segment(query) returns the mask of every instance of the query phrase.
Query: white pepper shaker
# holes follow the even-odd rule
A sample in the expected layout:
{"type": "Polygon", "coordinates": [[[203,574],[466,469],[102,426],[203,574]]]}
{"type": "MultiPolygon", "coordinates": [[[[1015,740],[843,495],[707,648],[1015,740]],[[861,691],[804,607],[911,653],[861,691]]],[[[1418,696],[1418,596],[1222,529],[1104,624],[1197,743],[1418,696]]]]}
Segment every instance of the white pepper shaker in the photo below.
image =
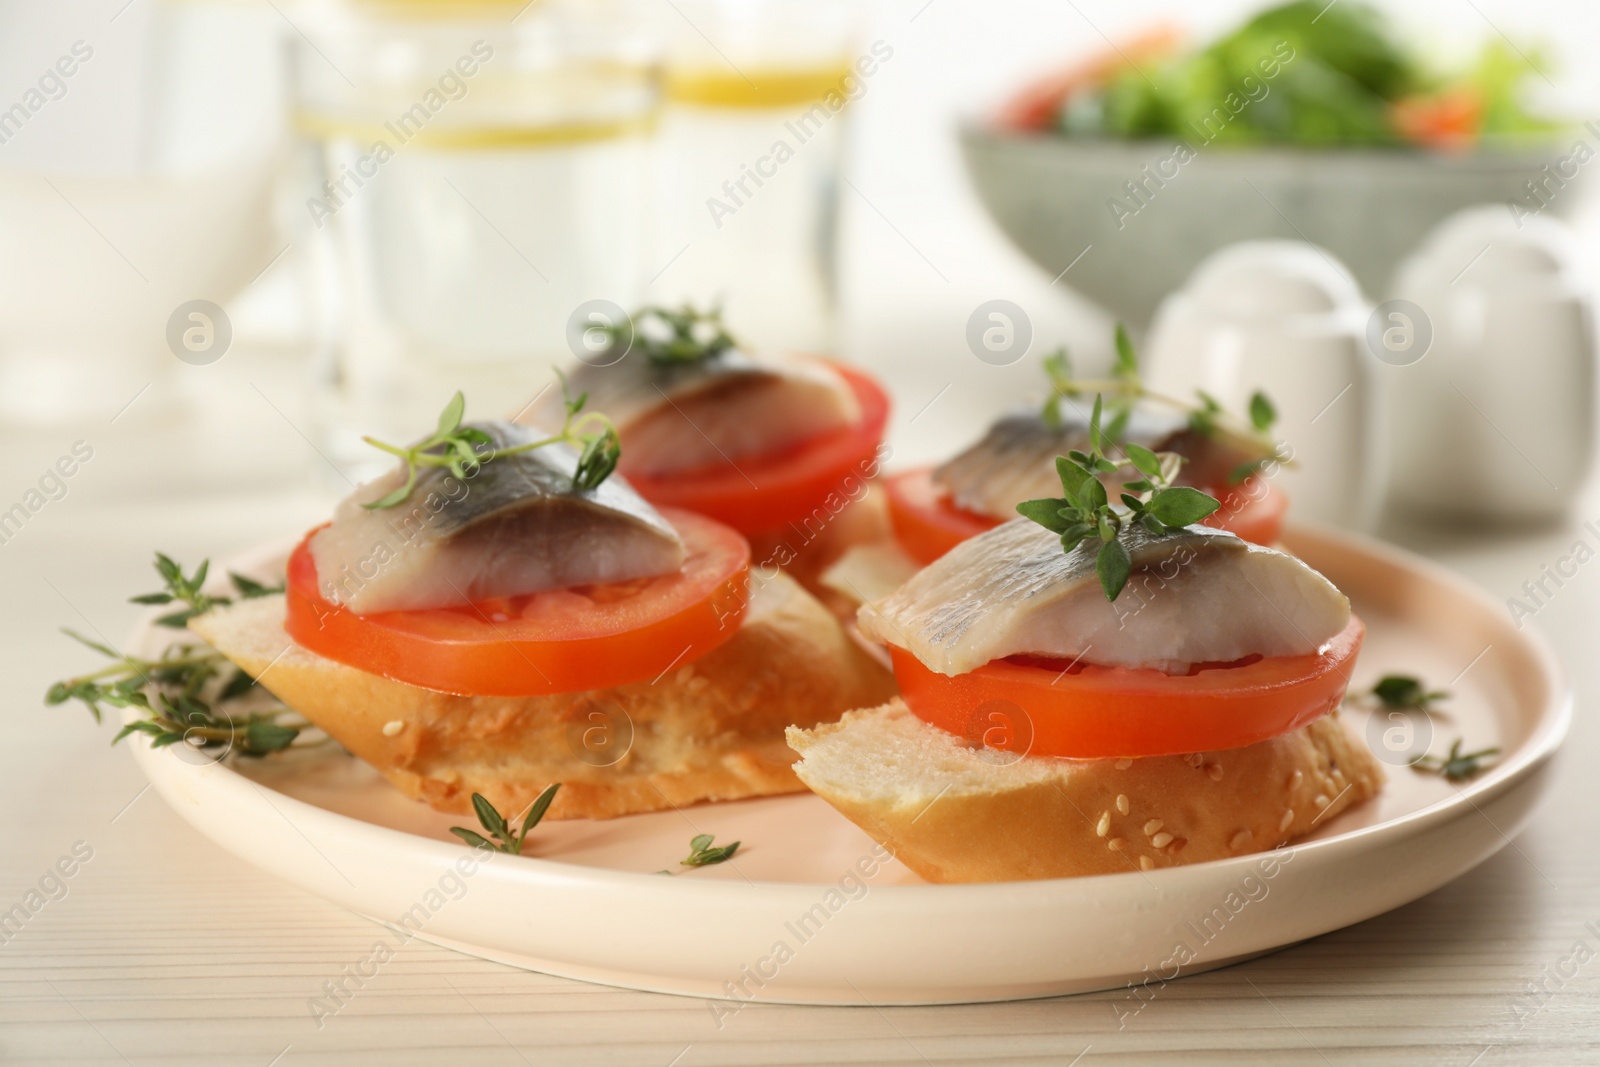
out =
{"type": "Polygon", "coordinates": [[[1348,270],[1324,250],[1301,241],[1245,241],[1221,249],[1202,262],[1182,288],[1167,298],[1157,312],[1147,345],[1146,378],[1156,390],[1187,398],[1201,388],[1235,412],[1245,413],[1251,394],[1259,389],[1272,400],[1280,416],[1273,433],[1286,444],[1294,463],[1275,474],[1291,499],[1290,521],[1319,523],[1357,530],[1371,528],[1383,503],[1386,466],[1384,399],[1365,337],[1370,308],[1348,270]]]}
{"type": "Polygon", "coordinates": [[[1589,475],[1595,440],[1595,337],[1592,289],[1581,268],[1575,235],[1563,222],[1543,217],[1514,218],[1505,205],[1488,205],[1459,212],[1439,225],[1397,271],[1390,306],[1415,319],[1415,329],[1432,334],[1426,350],[1386,359],[1383,373],[1395,398],[1389,427],[1396,449],[1391,495],[1398,507],[1437,515],[1526,521],[1552,518],[1566,511],[1589,475]]]}

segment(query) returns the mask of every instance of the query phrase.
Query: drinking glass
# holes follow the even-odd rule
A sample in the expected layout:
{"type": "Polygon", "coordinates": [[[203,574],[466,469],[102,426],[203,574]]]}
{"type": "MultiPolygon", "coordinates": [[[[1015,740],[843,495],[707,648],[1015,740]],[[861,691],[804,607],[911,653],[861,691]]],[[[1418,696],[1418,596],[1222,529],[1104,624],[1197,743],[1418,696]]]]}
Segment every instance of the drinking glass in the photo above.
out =
{"type": "Polygon", "coordinates": [[[565,327],[577,307],[598,297],[631,307],[643,294],[647,171],[660,97],[660,76],[652,41],[633,5],[595,0],[455,3],[363,0],[305,9],[297,15],[293,56],[296,120],[305,148],[305,229],[318,246],[311,296],[322,323],[325,443],[339,458],[371,457],[359,445],[359,432],[402,440],[425,431],[455,389],[466,392],[469,416],[509,416],[549,380],[548,366],[570,358],[565,327]]]}
{"type": "Polygon", "coordinates": [[[835,347],[834,276],[840,171],[849,106],[867,84],[853,67],[856,23],[850,4],[826,0],[683,0],[663,14],[660,33],[665,45],[665,103],[658,141],[654,299],[672,304],[685,299],[722,306],[734,333],[757,346],[828,351],[835,347]]]}

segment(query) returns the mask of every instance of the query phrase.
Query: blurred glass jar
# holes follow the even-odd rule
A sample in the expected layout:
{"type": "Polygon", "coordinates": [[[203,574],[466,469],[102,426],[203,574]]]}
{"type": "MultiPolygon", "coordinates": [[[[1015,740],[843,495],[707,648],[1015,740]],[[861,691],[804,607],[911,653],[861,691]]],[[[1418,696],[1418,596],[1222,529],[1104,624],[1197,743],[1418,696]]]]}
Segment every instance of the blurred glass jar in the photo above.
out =
{"type": "Polygon", "coordinates": [[[311,297],[322,322],[326,444],[342,459],[371,459],[357,433],[406,438],[426,427],[455,389],[466,391],[471,415],[508,415],[548,381],[548,366],[567,360],[566,323],[581,303],[600,297],[630,307],[641,298],[645,281],[647,167],[659,102],[659,70],[650,37],[632,4],[602,0],[344,0],[298,8],[292,56],[296,122],[307,148],[305,223],[318,245],[311,297]]]}
{"type": "Polygon", "coordinates": [[[655,270],[650,292],[656,302],[720,303],[734,332],[760,347],[829,351],[835,347],[834,292],[838,193],[848,104],[865,90],[867,77],[856,66],[857,7],[841,0],[680,0],[660,15],[659,32],[666,46],[665,105],[658,141],[655,270]]]}
{"type": "Polygon", "coordinates": [[[111,26],[79,5],[11,2],[0,2],[0,70],[18,90],[0,105],[0,392],[0,430],[23,425],[159,424],[171,418],[174,393],[162,387],[181,367],[166,335],[174,310],[196,299],[225,304],[263,271],[280,247],[271,210],[286,149],[276,14],[238,4],[164,0],[133,6],[111,26]]]}

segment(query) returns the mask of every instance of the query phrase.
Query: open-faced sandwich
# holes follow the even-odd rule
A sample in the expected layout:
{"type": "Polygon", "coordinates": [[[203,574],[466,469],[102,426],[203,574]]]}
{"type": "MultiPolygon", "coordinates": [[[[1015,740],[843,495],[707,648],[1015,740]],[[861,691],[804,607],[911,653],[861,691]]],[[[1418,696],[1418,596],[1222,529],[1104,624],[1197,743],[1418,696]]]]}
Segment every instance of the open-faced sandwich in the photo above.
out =
{"type": "MultiPolygon", "coordinates": [[[[1149,430],[1127,340],[1107,428],[1102,395],[1053,461],[1050,494],[1015,503],[1019,517],[973,532],[860,611],[860,634],[886,648],[884,668],[791,575],[777,568],[751,581],[751,543],[716,514],[757,525],[758,502],[795,508],[876,453],[886,408],[881,391],[854,372],[806,361],[756,360],[699,331],[706,320],[688,313],[668,321],[704,354],[582,369],[573,376],[622,412],[620,427],[562,382],[560,407],[539,409],[545,430],[510,421],[466,422],[459,392],[429,435],[406,447],[370,442],[398,458],[394,469],[357,489],[291,551],[282,588],[234,575],[235,601],[158,555],[164,590],[136,602],[185,605],[158,620],[204,638],[143,660],[88,641],[116,663],[52,687],[46,699],[139,708],[118,734],[254,757],[284,750],[318,727],[407,794],[445,812],[475,812],[497,837],[508,827],[499,812],[528,812],[522,833],[540,817],[601,817],[812,789],[931,881],[986,881],[1145,870],[1260,851],[1299,837],[1382,788],[1382,772],[1337,716],[1365,630],[1338,589],[1299,559],[1205,524],[1224,505],[1195,485],[1237,484],[1277,455],[1264,441],[1271,407],[1261,398],[1243,428],[1206,402],[1179,427],[1149,430]],[[703,439],[690,464],[654,457],[691,441],[685,426],[703,439]],[[728,480],[760,472],[763,480],[741,493],[728,480]],[[618,472],[631,470],[657,499],[649,501],[618,472]]],[[[996,466],[1002,485],[963,483],[1007,500],[1034,476],[996,466]]],[[[1059,403],[1071,405],[1095,383],[1072,382],[1057,359],[1059,403]]],[[[1066,410],[1040,415],[1052,433],[1071,424],[1066,410]]]]}
{"type": "Polygon", "coordinates": [[[1135,353],[1124,329],[1117,327],[1114,377],[1104,381],[1074,380],[1064,348],[1044,360],[1052,391],[1045,404],[1002,417],[975,443],[938,466],[897,473],[884,480],[891,521],[899,546],[918,564],[930,563],[959,543],[1014,517],[1019,503],[1053,493],[1056,457],[1088,448],[1088,398],[1102,392],[1108,405],[1107,437],[1184,458],[1177,482],[1207,490],[1221,499],[1221,507],[1204,521],[1260,544],[1273,544],[1280,536],[1288,499],[1266,476],[1279,462],[1279,447],[1268,434],[1275,416],[1271,403],[1260,393],[1253,398],[1248,421],[1230,416],[1211,398],[1202,396],[1193,404],[1151,392],[1139,378],[1135,353]]]}
{"type": "Polygon", "coordinates": [[[1096,397],[1082,449],[1057,459],[1055,493],[1019,505],[1022,516],[965,539],[890,595],[861,609],[861,631],[888,646],[902,695],[887,704],[846,714],[840,723],[789,730],[803,782],[933,882],[957,882],[1059,877],[1164,867],[1256,852],[1304,835],[1335,814],[1376,794],[1384,778],[1367,748],[1347,735],[1337,715],[1365,630],[1344,595],[1320,574],[1292,556],[1200,524],[1220,506],[1208,493],[1173,483],[1181,460],[1123,440],[1121,462],[1109,460],[1096,397]],[[1110,503],[1103,479],[1122,481],[1121,507],[1110,503]]]}
{"type": "MultiPolygon", "coordinates": [[[[550,817],[606,817],[691,803],[797,791],[783,728],[818,723],[893,694],[891,676],[847,638],[834,618],[797,584],[779,573],[757,586],[747,582],[750,550],[742,534],[702,514],[651,505],[613,472],[619,455],[616,435],[604,418],[569,399],[548,433],[505,422],[464,423],[459,393],[432,435],[407,448],[379,445],[400,457],[393,471],[357,489],[293,549],[282,594],[252,585],[237,603],[198,597],[203,574],[190,580],[163,558],[169,591],[144,602],[188,601],[193,609],[176,617],[283,703],[373,766],[402,791],[443,811],[468,812],[475,792],[504,812],[522,811],[552,783],[563,783],[550,817]]],[[[285,747],[296,732],[262,720],[223,720],[198,701],[217,672],[210,666],[153,709],[151,736],[213,744],[226,728],[248,755],[285,747]]],[[[178,679],[176,663],[200,662],[196,651],[141,669],[139,683],[178,679]]],[[[51,699],[105,693],[73,682],[51,699]]],[[[149,707],[130,678],[124,697],[149,707]]]]}
{"type": "MultiPolygon", "coordinates": [[[[816,576],[850,545],[885,537],[887,528],[881,505],[869,498],[869,487],[884,457],[883,436],[889,411],[887,394],[871,376],[857,368],[812,357],[751,352],[739,346],[715,314],[685,309],[646,308],[604,334],[607,343],[567,372],[568,382],[614,421],[623,448],[621,471],[641,495],[655,505],[697,512],[735,529],[749,538],[758,570],[782,569],[817,592],[816,576]]],[[[525,420],[546,425],[559,417],[560,398],[552,392],[528,407],[525,420]]]]}

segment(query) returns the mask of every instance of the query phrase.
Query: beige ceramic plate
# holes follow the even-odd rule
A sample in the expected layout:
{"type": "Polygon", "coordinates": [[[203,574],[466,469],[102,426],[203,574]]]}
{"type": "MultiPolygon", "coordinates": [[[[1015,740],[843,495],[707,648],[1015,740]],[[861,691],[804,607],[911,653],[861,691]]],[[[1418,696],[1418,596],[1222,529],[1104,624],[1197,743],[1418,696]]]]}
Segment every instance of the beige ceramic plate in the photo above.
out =
{"type": "MultiPolygon", "coordinates": [[[[1449,717],[1432,720],[1431,752],[1443,752],[1458,734],[1474,747],[1501,746],[1500,763],[1462,787],[1394,765],[1381,798],[1331,820],[1310,839],[1277,853],[1161,870],[1066,880],[961,886],[929,886],[894,861],[878,862],[872,841],[815,796],[798,795],[602,821],[547,824],[536,830],[536,858],[498,857],[479,866],[447,830],[462,817],[441,816],[400,796],[365,766],[338,751],[218,765],[178,746],[156,751],[137,741],[137,757],[157,789],[179,813],[216,843],[279,877],[391,926],[378,936],[390,946],[415,936],[480,956],[552,974],[648,990],[726,998],[725,1014],[745,1000],[843,1004],[930,1003],[1025,998],[1171,980],[1337,929],[1424,896],[1497,852],[1525,825],[1544,791],[1570,715],[1570,698],[1551,652],[1528,632],[1516,630],[1498,605],[1430,563],[1372,542],[1300,530],[1288,545],[1348,592],[1370,629],[1355,680],[1359,687],[1395,670],[1450,684],[1449,717]],[[744,844],[729,863],[666,877],[701,831],[744,844]]],[[[1348,710],[1350,721],[1394,764],[1427,722],[1375,722],[1348,710]]],[[[1125,1011],[1136,1011],[1148,991],[1130,992],[1125,1011]]]]}

